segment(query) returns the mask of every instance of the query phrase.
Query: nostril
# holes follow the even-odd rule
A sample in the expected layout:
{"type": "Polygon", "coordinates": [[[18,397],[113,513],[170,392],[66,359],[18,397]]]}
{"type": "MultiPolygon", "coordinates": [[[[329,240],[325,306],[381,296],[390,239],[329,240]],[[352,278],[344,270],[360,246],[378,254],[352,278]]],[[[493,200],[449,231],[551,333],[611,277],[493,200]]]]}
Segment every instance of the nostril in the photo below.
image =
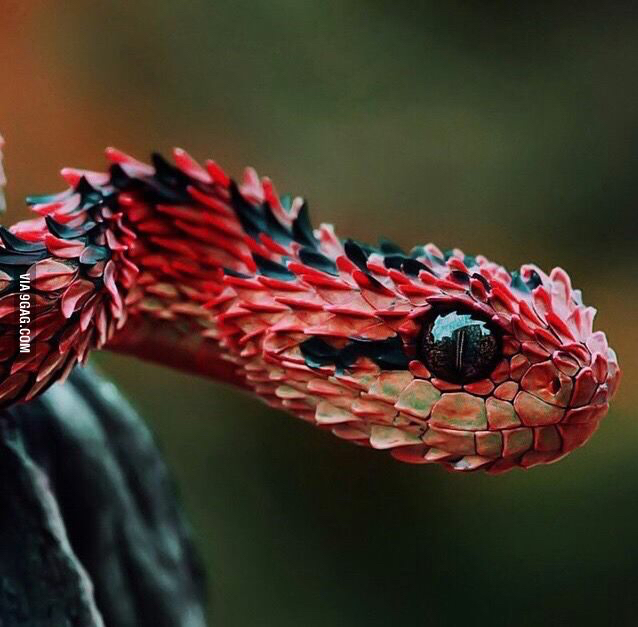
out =
{"type": "Polygon", "coordinates": [[[552,394],[556,394],[560,391],[561,387],[561,383],[559,377],[555,377],[551,380],[550,385],[550,389],[552,393],[552,394]]]}

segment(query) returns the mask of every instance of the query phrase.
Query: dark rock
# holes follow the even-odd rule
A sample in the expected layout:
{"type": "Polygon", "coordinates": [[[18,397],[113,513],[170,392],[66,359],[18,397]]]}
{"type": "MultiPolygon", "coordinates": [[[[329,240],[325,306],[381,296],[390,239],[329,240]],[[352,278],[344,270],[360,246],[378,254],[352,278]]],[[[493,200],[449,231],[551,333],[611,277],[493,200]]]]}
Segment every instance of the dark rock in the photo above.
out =
{"type": "Polygon", "coordinates": [[[199,627],[205,625],[203,575],[196,556],[165,465],[146,426],[112,385],[90,369],[77,369],[66,384],[55,386],[39,399],[0,413],[0,627],[27,626],[33,627],[154,626],[199,627]]]}

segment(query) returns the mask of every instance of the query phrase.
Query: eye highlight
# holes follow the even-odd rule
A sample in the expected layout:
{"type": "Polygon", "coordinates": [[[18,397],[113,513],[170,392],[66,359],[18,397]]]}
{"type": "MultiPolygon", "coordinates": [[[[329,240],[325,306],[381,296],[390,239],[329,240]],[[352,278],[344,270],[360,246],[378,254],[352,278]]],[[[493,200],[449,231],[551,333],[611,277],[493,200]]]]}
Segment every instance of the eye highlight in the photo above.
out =
{"type": "Polygon", "coordinates": [[[495,325],[475,312],[458,309],[435,311],[425,318],[418,346],[418,357],[436,377],[452,383],[464,384],[485,378],[492,372],[501,355],[501,334],[495,325]]]}

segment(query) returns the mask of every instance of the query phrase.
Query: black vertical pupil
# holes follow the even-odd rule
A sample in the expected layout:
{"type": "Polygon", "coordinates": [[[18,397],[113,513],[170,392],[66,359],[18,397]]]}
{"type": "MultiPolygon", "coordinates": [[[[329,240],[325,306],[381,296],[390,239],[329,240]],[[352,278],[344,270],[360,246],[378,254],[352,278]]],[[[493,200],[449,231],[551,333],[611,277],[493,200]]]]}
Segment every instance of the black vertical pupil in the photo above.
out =
{"type": "Polygon", "coordinates": [[[435,312],[425,320],[419,345],[419,357],[435,377],[454,383],[467,383],[488,377],[496,365],[501,353],[500,335],[492,323],[475,313],[456,309],[443,312],[435,312]]]}

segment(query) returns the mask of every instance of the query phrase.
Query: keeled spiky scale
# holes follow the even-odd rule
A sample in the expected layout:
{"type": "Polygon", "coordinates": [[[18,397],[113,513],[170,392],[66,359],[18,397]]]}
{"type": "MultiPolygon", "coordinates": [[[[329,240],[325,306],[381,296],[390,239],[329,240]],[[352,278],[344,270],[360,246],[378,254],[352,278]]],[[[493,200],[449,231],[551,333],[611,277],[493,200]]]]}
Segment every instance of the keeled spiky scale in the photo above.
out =
{"type": "Polygon", "coordinates": [[[246,171],[242,183],[236,183],[213,161],[201,166],[183,150],[174,151],[175,165],[154,154],[151,167],[112,148],[106,153],[113,165],[107,174],[68,169],[62,172],[72,188],[62,194],[32,199],[33,208],[41,217],[0,232],[0,352],[9,366],[0,380],[0,404],[29,398],[66,373],[93,348],[104,345],[204,373],[251,389],[268,403],[332,431],[344,439],[390,451],[397,459],[413,463],[439,463],[458,471],[486,469],[493,473],[555,461],[590,437],[606,410],[619,378],[618,362],[603,333],[592,330],[594,309],[585,307],[565,272],[557,268],[548,275],[530,264],[512,273],[482,256],[471,257],[456,249],[443,253],[433,244],[415,248],[410,255],[385,240],[374,246],[337,238],[329,225],[312,228],[307,205],[301,198],[280,197],[269,179],[260,179],[252,168],[246,171]],[[488,377],[464,384],[439,378],[420,360],[417,347],[424,317],[434,310],[456,308],[483,316],[501,329],[501,356],[488,377]],[[30,356],[18,354],[19,276],[29,274],[33,311],[37,316],[30,356]]]}

